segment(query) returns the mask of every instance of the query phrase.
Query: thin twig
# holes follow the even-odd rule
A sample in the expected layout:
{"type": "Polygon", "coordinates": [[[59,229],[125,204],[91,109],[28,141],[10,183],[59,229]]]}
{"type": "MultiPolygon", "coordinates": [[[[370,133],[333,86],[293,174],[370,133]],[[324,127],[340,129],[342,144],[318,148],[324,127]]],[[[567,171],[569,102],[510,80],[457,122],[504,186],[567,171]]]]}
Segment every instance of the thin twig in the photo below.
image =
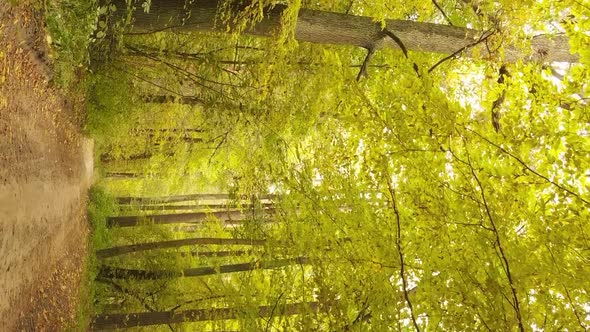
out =
{"type": "Polygon", "coordinates": [[[166,87],[146,79],[138,75],[124,69],[117,66],[115,66],[116,69],[133,77],[134,77],[139,80],[159,88],[163,90],[171,93],[180,97],[186,97],[181,94],[166,87]]]}
{"type": "Polygon", "coordinates": [[[475,46],[485,41],[496,32],[494,31],[488,31],[483,33],[481,37],[476,41],[461,48],[449,55],[440,60],[435,64],[428,70],[428,73],[430,73],[440,65],[446,61],[454,58],[458,55],[466,50],[475,46]]]}
{"type": "Polygon", "coordinates": [[[512,294],[513,300],[514,301],[513,305],[518,322],[518,327],[521,332],[525,332],[520,309],[520,303],[518,299],[517,291],[515,287],[513,278],[508,260],[501,242],[500,236],[493,217],[492,218],[491,210],[487,202],[484,188],[472,164],[465,140],[463,141],[466,151],[467,161],[472,175],[477,183],[480,190],[480,193],[485,210],[491,225],[495,236],[495,241],[500,254],[500,257],[503,262],[505,273],[507,277],[512,294]]]}
{"type": "Polygon", "coordinates": [[[416,320],[412,304],[410,300],[405,272],[405,266],[401,240],[401,219],[397,204],[396,196],[395,191],[392,184],[389,179],[390,175],[386,180],[389,193],[390,193],[392,205],[396,219],[397,227],[397,234],[396,245],[399,256],[400,262],[400,274],[402,281],[402,285],[404,298],[409,308],[411,317],[414,327],[417,332],[420,332],[420,329],[416,320]]]}
{"type": "Polygon", "coordinates": [[[590,10],[590,6],[584,4],[579,1],[575,0],[573,0],[574,3],[589,10],[590,10]]]}
{"type": "Polygon", "coordinates": [[[271,329],[270,323],[274,315],[276,309],[281,299],[284,294],[284,292],[280,294],[275,302],[273,307],[268,318],[267,323],[265,328],[265,332],[269,331],[270,327],[271,329]]]}
{"type": "Polygon", "coordinates": [[[222,138],[218,144],[216,146],[213,151],[208,160],[208,165],[211,165],[212,160],[219,150],[221,146],[225,143],[229,134],[229,131],[219,137],[223,137],[222,138]]]}
{"type": "Polygon", "coordinates": [[[443,16],[450,26],[454,26],[450,19],[446,14],[444,11],[437,2],[436,0],[432,0],[432,2],[434,5],[439,11],[443,16]]]}
{"type": "MultiPolygon", "coordinates": [[[[573,302],[569,292],[567,288],[563,282],[561,282],[562,285],[564,289],[570,305],[575,316],[580,326],[585,331],[589,330],[583,325],[581,318],[573,302]]],[[[553,262],[559,272],[561,273],[561,270],[560,265],[562,264],[558,264],[556,259],[550,247],[546,243],[545,246],[549,252],[553,262]]]]}
{"type": "Polygon", "coordinates": [[[551,180],[547,177],[535,171],[518,157],[495,143],[494,143],[482,135],[472,129],[466,128],[469,131],[473,133],[478,136],[489,144],[495,147],[515,160],[522,165],[525,169],[539,177],[543,179],[547,182],[573,196],[577,198],[586,204],[590,205],[590,201],[583,198],[578,194],[567,188],[551,180]]]}
{"type": "Polygon", "coordinates": [[[362,64],[356,79],[358,82],[363,77],[368,77],[368,68],[370,61],[374,55],[375,53],[375,48],[373,47],[367,50],[368,52],[362,64]]]}

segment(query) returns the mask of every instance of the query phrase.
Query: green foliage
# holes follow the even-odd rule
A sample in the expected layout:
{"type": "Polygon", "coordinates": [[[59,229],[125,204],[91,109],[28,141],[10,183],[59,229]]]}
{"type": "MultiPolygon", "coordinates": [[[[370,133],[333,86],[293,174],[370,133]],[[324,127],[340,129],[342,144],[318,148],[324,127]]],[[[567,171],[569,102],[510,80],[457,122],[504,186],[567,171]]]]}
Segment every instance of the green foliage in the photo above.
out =
{"type": "Polygon", "coordinates": [[[95,41],[94,33],[97,28],[98,16],[96,0],[49,0],[45,2],[46,6],[46,11],[45,15],[49,34],[47,39],[51,41],[53,62],[55,73],[55,80],[62,88],[69,88],[81,79],[79,77],[89,64],[89,45],[95,41]]]}
{"type": "Polygon", "coordinates": [[[110,246],[110,236],[107,227],[107,217],[116,215],[118,210],[116,203],[113,197],[99,185],[93,185],[89,191],[89,201],[87,209],[88,213],[88,217],[92,227],[91,242],[91,247],[96,250],[102,248],[110,246]]]}
{"type": "Polygon", "coordinates": [[[79,296],[75,319],[71,326],[66,327],[66,330],[86,330],[89,325],[91,315],[97,311],[94,305],[97,287],[95,280],[98,269],[98,263],[93,251],[102,248],[109,247],[111,243],[111,236],[106,226],[106,221],[107,217],[115,215],[117,208],[114,199],[100,185],[93,185],[89,191],[89,200],[87,208],[87,216],[91,226],[91,233],[88,245],[89,254],[85,261],[80,284],[79,296]]]}
{"type": "MultiPolygon", "coordinates": [[[[134,295],[116,294],[125,311],[146,311],[145,303],[137,299],[155,293],[159,294],[148,303],[164,311],[170,308],[241,307],[239,320],[182,324],[185,329],[261,329],[387,330],[394,326],[406,331],[417,326],[424,330],[495,330],[540,328],[577,330],[589,326],[586,311],[590,298],[583,286],[590,277],[586,256],[590,197],[588,177],[590,144],[588,118],[587,11],[581,6],[537,1],[481,3],[477,8],[463,1],[437,1],[441,9],[425,1],[292,3],[274,40],[238,35],[226,39],[215,33],[169,32],[121,36],[118,59],[93,79],[87,128],[97,139],[105,172],[133,171],[143,176],[131,179],[104,179],[109,191],[120,195],[159,196],[178,193],[229,191],[236,196],[252,197],[274,191],[278,196],[272,224],[254,219],[231,231],[214,219],[190,234],[173,226],[144,225],[115,231],[114,244],[209,236],[267,239],[265,250],[234,258],[186,258],[182,251],[166,250],[109,260],[115,265],[147,269],[173,269],[304,256],[312,263],[273,270],[202,277],[192,283],[180,278],[164,282],[121,280],[122,285],[134,295]],[[407,59],[396,50],[379,50],[371,60],[367,78],[355,80],[367,51],[326,45],[297,44],[292,31],[299,6],[368,15],[383,23],[385,18],[410,19],[498,30],[495,42],[526,44],[521,38],[534,32],[554,32],[555,26],[568,35],[573,50],[580,50],[581,62],[564,67],[523,61],[506,65],[501,59],[501,50],[490,59],[449,59],[429,73],[429,69],[444,56],[410,51],[407,59]],[[318,300],[324,306],[320,313],[304,317],[257,319],[258,306],[318,300]],[[576,20],[558,21],[557,14],[572,11],[576,20]],[[498,128],[493,125],[491,112],[499,113],[498,128]],[[498,77],[502,67],[510,74],[498,77]]],[[[252,22],[259,21],[266,1],[253,1],[249,7],[225,19],[244,33],[252,22]]],[[[113,294],[112,288],[102,285],[101,294],[113,294]]]]}
{"type": "Polygon", "coordinates": [[[75,314],[75,319],[70,326],[66,326],[64,330],[71,331],[77,331],[86,330],[89,325],[91,316],[96,312],[94,306],[96,290],[95,278],[98,265],[91,250],[90,253],[86,259],[85,264],[82,270],[82,274],[80,282],[79,296],[75,314]]]}

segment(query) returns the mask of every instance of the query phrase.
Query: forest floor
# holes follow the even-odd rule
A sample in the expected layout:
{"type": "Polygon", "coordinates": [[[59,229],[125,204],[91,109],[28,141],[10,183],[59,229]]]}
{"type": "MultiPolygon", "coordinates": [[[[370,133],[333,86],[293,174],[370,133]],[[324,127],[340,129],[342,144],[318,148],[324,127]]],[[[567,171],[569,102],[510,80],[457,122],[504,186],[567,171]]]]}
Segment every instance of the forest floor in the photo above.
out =
{"type": "Polygon", "coordinates": [[[42,14],[40,10],[26,4],[10,5],[10,1],[0,1],[0,331],[57,331],[73,324],[85,262],[89,229],[85,211],[87,192],[92,176],[92,142],[81,135],[81,125],[83,98],[65,97],[51,83],[51,71],[43,59],[47,46],[42,14]]]}

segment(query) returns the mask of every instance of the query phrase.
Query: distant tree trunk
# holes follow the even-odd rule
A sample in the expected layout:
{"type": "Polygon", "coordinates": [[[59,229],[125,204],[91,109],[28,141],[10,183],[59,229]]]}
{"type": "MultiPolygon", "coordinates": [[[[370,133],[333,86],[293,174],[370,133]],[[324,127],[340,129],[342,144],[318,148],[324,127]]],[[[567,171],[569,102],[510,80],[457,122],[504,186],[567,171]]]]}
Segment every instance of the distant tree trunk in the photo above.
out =
{"type": "MultiPolygon", "coordinates": [[[[234,209],[238,206],[234,204],[222,203],[218,203],[216,204],[208,204],[176,205],[123,205],[122,207],[132,210],[150,211],[154,211],[187,210],[204,210],[202,209],[211,210],[234,209]]],[[[246,209],[250,209],[259,206],[262,208],[270,208],[275,204],[269,203],[265,203],[258,205],[248,204],[244,204],[240,205],[241,208],[246,209]]]]}
{"type": "Polygon", "coordinates": [[[99,258],[107,258],[142,251],[181,247],[195,245],[240,245],[261,246],[265,244],[266,240],[240,239],[212,238],[189,238],[187,239],[143,243],[113,247],[96,251],[96,256],[99,258]]]}
{"type": "Polygon", "coordinates": [[[203,143],[204,139],[196,137],[193,137],[189,135],[175,136],[157,136],[154,134],[150,134],[147,137],[155,146],[159,146],[162,142],[166,143],[167,142],[183,142],[191,144],[199,143],[203,143]]]}
{"type": "MultiPolygon", "coordinates": [[[[241,210],[235,210],[231,211],[203,212],[168,214],[133,216],[127,216],[109,217],[107,220],[107,227],[129,227],[141,225],[144,220],[149,220],[156,224],[192,223],[201,223],[209,217],[213,216],[224,221],[232,222],[233,221],[243,221],[249,216],[241,210]]],[[[274,209],[265,209],[264,212],[269,214],[274,212],[274,209]]]]}
{"type": "Polygon", "coordinates": [[[158,132],[163,133],[201,133],[206,132],[202,129],[198,128],[162,128],[158,129],[152,128],[142,128],[140,129],[134,130],[135,133],[154,133],[158,132]]]}
{"type": "Polygon", "coordinates": [[[143,95],[142,98],[144,102],[149,103],[163,104],[174,103],[194,106],[199,105],[204,105],[207,103],[199,97],[195,96],[185,96],[163,95],[143,95]]]}
{"type": "Polygon", "coordinates": [[[105,163],[109,163],[114,161],[117,160],[123,160],[132,161],[148,159],[152,157],[152,153],[148,151],[144,152],[127,156],[123,156],[119,158],[117,158],[108,153],[106,153],[102,154],[100,158],[101,162],[105,163]]]}
{"type": "Polygon", "coordinates": [[[111,178],[127,179],[136,178],[140,178],[144,176],[145,175],[144,173],[128,172],[106,172],[104,177],[111,178]]]}
{"type": "Polygon", "coordinates": [[[223,274],[250,271],[258,270],[273,269],[299,264],[309,264],[309,259],[305,257],[297,257],[299,258],[273,260],[271,261],[261,261],[246,263],[223,265],[216,267],[202,267],[186,269],[181,271],[161,270],[145,270],[118,268],[104,265],[100,267],[96,280],[100,281],[106,279],[123,279],[146,280],[153,280],[170,278],[191,277],[195,277],[219,274],[223,274]]]}
{"type": "MultiPolygon", "coordinates": [[[[100,330],[125,328],[177,323],[206,321],[239,319],[244,311],[244,308],[211,308],[207,309],[197,309],[181,311],[153,312],[106,314],[97,315],[92,318],[91,327],[93,331],[100,330]]],[[[262,306],[258,307],[258,317],[263,318],[270,317],[299,315],[318,312],[320,307],[318,302],[303,302],[287,304],[262,306]]]]}
{"type": "MultiPolygon", "coordinates": [[[[384,47],[399,49],[400,45],[386,32],[393,33],[409,51],[451,54],[476,42],[483,36],[485,32],[459,27],[411,21],[385,20],[385,29],[371,17],[357,16],[339,13],[307,9],[300,9],[295,30],[295,38],[300,41],[323,44],[350,45],[369,49],[384,47]]],[[[184,0],[153,0],[148,14],[138,3],[132,13],[134,23],[129,32],[134,33],[145,33],[170,30],[179,31],[217,30],[223,32],[227,27],[217,19],[217,10],[224,0],[196,0],[188,3],[184,0]]],[[[546,61],[579,62],[579,56],[570,54],[568,41],[565,36],[558,35],[551,38],[543,36],[534,37],[531,41],[531,49],[524,51],[510,45],[505,45],[505,61],[512,62],[527,57],[546,61]]],[[[277,4],[274,8],[265,10],[263,20],[248,29],[246,33],[262,36],[272,36],[280,26],[282,13],[287,6],[277,4]]],[[[119,9],[126,8],[126,0],[112,0],[119,9]]],[[[487,48],[481,46],[478,50],[483,57],[489,56],[487,48]]],[[[115,14],[122,18],[126,16],[125,10],[118,10],[115,14]]],[[[236,1],[236,7],[243,3],[236,1]]],[[[472,52],[463,52],[468,56],[472,52]]]]}
{"type": "MultiPolygon", "coordinates": [[[[198,251],[182,252],[172,253],[172,255],[177,255],[183,257],[231,257],[247,255],[252,253],[252,250],[227,250],[225,251],[198,251]]],[[[157,256],[161,257],[162,255],[157,256]]]]}
{"type": "MultiPolygon", "coordinates": [[[[117,197],[117,204],[154,204],[165,203],[182,202],[204,200],[229,200],[233,198],[233,196],[226,194],[220,194],[207,193],[203,194],[199,194],[179,195],[172,196],[150,197],[117,197]]],[[[259,199],[273,199],[277,197],[276,195],[262,195],[255,198],[259,199]]],[[[241,198],[239,199],[247,199],[247,197],[241,198]]]]}

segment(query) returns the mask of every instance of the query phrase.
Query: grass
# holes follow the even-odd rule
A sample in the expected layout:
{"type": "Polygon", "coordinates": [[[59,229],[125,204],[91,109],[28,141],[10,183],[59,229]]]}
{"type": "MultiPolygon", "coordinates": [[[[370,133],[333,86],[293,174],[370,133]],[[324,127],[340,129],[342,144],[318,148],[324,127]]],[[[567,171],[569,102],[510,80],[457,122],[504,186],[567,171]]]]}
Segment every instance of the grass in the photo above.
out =
{"type": "Polygon", "coordinates": [[[80,285],[80,296],[76,313],[76,319],[73,324],[75,326],[70,326],[65,330],[78,331],[86,330],[90,322],[90,318],[95,312],[93,304],[96,292],[95,281],[99,263],[93,253],[98,249],[109,247],[111,243],[110,236],[107,226],[107,217],[117,214],[117,205],[114,198],[106,192],[106,190],[99,185],[93,185],[89,191],[89,201],[87,209],[88,218],[91,225],[91,232],[88,247],[89,254],[86,260],[86,264],[80,285]]]}

